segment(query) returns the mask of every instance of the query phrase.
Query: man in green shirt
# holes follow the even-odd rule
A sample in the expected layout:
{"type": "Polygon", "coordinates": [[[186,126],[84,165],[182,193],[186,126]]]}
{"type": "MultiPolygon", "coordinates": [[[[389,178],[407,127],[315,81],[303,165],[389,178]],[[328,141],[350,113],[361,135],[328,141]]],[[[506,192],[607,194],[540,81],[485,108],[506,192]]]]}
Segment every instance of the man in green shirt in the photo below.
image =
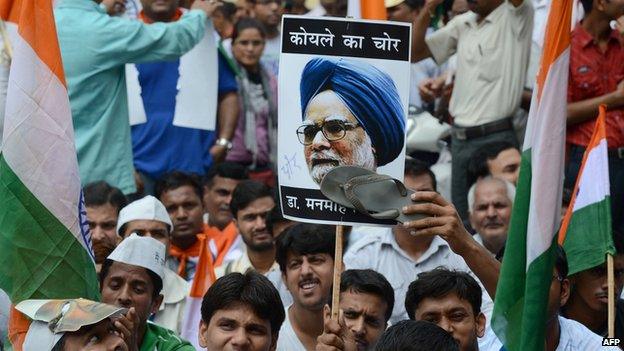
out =
{"type": "Polygon", "coordinates": [[[133,234],[123,240],[104,262],[100,275],[100,282],[102,302],[129,309],[129,313],[116,322],[116,326],[128,342],[130,351],[193,351],[196,349],[188,342],[178,337],[175,332],[152,323],[148,321],[151,315],[157,312],[163,300],[162,290],[165,265],[165,245],[150,237],[141,237],[133,234]]]}
{"type": "Polygon", "coordinates": [[[205,33],[205,23],[219,3],[214,0],[208,2],[201,0],[195,1],[191,10],[184,14],[178,22],[147,24],[138,21],[132,21],[107,15],[106,10],[91,0],[58,0],[54,11],[55,19],[72,114],[81,181],[86,183],[103,180],[129,194],[136,191],[135,185],[129,122],[125,73],[125,64],[176,59],[194,47],[202,38],[205,33]]]}

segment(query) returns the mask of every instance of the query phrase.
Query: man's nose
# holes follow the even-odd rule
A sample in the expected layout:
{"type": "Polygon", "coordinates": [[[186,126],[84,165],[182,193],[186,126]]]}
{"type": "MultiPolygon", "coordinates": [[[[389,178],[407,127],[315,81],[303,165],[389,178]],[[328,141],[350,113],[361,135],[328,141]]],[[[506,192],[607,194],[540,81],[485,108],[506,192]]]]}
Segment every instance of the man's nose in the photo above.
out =
{"type": "Polygon", "coordinates": [[[331,147],[330,143],[321,131],[319,130],[315,136],[313,140],[312,145],[313,149],[317,150],[318,149],[327,149],[331,147]]]}
{"type": "Polygon", "coordinates": [[[356,319],[350,327],[350,329],[354,336],[358,337],[364,335],[365,333],[365,325],[364,316],[360,316],[360,317],[356,319]]]}
{"type": "Polygon", "coordinates": [[[118,306],[126,308],[128,308],[132,307],[131,288],[132,287],[127,286],[123,286],[120,290],[117,296],[117,302],[118,306]]]}
{"type": "Polygon", "coordinates": [[[439,321],[438,326],[450,333],[452,333],[454,328],[453,328],[452,324],[449,319],[445,318],[443,318],[439,321]]]}
{"type": "Polygon", "coordinates": [[[188,214],[186,210],[185,210],[183,206],[179,206],[176,211],[175,213],[175,217],[178,219],[182,219],[186,218],[188,214]]]}
{"type": "Polygon", "coordinates": [[[304,275],[311,275],[312,273],[311,265],[309,263],[306,259],[304,259],[301,266],[301,274],[304,275]]]}
{"type": "Polygon", "coordinates": [[[96,225],[91,231],[91,236],[93,240],[99,240],[103,239],[104,235],[105,235],[103,230],[100,225],[96,225]]]}
{"type": "Polygon", "coordinates": [[[487,216],[490,217],[495,217],[499,214],[498,213],[496,209],[493,205],[489,205],[487,209],[487,216]]]}
{"type": "Polygon", "coordinates": [[[244,328],[238,328],[233,334],[231,340],[231,342],[232,346],[241,347],[245,346],[249,344],[249,338],[247,337],[247,333],[244,328]]]}
{"type": "Polygon", "coordinates": [[[129,349],[128,345],[125,342],[120,336],[112,334],[110,334],[110,336],[107,341],[106,350],[115,351],[128,351],[129,349]]]}

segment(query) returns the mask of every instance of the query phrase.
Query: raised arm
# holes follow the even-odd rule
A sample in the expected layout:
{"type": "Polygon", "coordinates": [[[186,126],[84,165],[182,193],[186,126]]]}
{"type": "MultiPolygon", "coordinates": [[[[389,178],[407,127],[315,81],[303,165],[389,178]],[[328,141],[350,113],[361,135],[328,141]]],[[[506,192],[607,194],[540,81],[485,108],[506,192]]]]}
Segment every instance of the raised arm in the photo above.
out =
{"type": "Polygon", "coordinates": [[[624,106],[624,81],[621,81],[618,85],[615,91],[596,97],[584,100],[568,103],[567,108],[568,106],[567,124],[572,125],[596,118],[598,114],[598,109],[599,105],[604,104],[610,109],[620,108],[624,106]]]}
{"type": "Polygon", "coordinates": [[[441,3],[444,0],[426,0],[425,4],[416,18],[413,23],[412,44],[411,62],[417,62],[432,56],[431,52],[428,47],[425,41],[426,32],[431,20],[431,13],[433,13],[437,5],[441,3]]]}
{"type": "Polygon", "coordinates": [[[416,192],[411,198],[416,203],[403,209],[404,214],[422,213],[430,216],[426,218],[404,224],[415,235],[438,235],[444,239],[455,253],[462,256],[467,265],[479,279],[492,299],[494,299],[501,264],[483,246],[476,242],[470,234],[466,231],[458,214],[453,205],[449,203],[439,194],[435,192],[416,192]]]}

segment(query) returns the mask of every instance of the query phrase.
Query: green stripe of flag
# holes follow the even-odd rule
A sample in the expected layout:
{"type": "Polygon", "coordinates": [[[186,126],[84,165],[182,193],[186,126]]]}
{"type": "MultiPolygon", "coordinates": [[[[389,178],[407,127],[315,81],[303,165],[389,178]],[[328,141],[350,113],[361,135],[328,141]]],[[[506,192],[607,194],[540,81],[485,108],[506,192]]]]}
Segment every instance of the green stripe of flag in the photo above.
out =
{"type": "Polygon", "coordinates": [[[26,299],[63,298],[72,298],[81,297],[99,301],[98,279],[91,259],[88,253],[76,238],[27,188],[8,165],[2,154],[0,154],[0,215],[0,287],[7,292],[14,304],[26,299]]]}
{"type": "Polygon", "coordinates": [[[606,253],[615,254],[615,250],[611,234],[611,214],[610,197],[606,196],[602,201],[588,205],[573,212],[566,234],[566,238],[563,245],[567,255],[569,267],[569,275],[597,266],[605,262],[606,258],[606,253]]]}
{"type": "Polygon", "coordinates": [[[493,329],[509,351],[531,350],[535,351],[544,349],[546,314],[549,288],[553,272],[554,261],[555,237],[550,249],[545,252],[532,262],[527,271],[527,233],[529,213],[531,199],[530,192],[532,179],[531,168],[531,149],[524,151],[522,155],[518,189],[523,190],[516,193],[510,227],[496,293],[495,302],[491,325],[493,329]]]}

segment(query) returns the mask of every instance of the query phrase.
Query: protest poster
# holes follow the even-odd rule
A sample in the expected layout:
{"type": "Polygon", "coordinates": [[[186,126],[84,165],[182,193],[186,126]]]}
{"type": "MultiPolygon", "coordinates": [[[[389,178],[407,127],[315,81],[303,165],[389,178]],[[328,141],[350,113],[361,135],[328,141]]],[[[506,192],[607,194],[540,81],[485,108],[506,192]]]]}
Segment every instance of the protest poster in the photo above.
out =
{"type": "Polygon", "coordinates": [[[284,16],[282,24],[282,44],[279,68],[278,151],[278,172],[281,206],[285,217],[299,221],[329,224],[365,224],[394,225],[395,221],[377,220],[335,203],[325,197],[320,190],[320,183],[325,174],[338,165],[352,165],[364,167],[381,174],[385,174],[402,181],[405,156],[405,124],[408,108],[410,70],[411,28],[409,24],[391,22],[334,18],[315,18],[296,16],[284,16]]]}

